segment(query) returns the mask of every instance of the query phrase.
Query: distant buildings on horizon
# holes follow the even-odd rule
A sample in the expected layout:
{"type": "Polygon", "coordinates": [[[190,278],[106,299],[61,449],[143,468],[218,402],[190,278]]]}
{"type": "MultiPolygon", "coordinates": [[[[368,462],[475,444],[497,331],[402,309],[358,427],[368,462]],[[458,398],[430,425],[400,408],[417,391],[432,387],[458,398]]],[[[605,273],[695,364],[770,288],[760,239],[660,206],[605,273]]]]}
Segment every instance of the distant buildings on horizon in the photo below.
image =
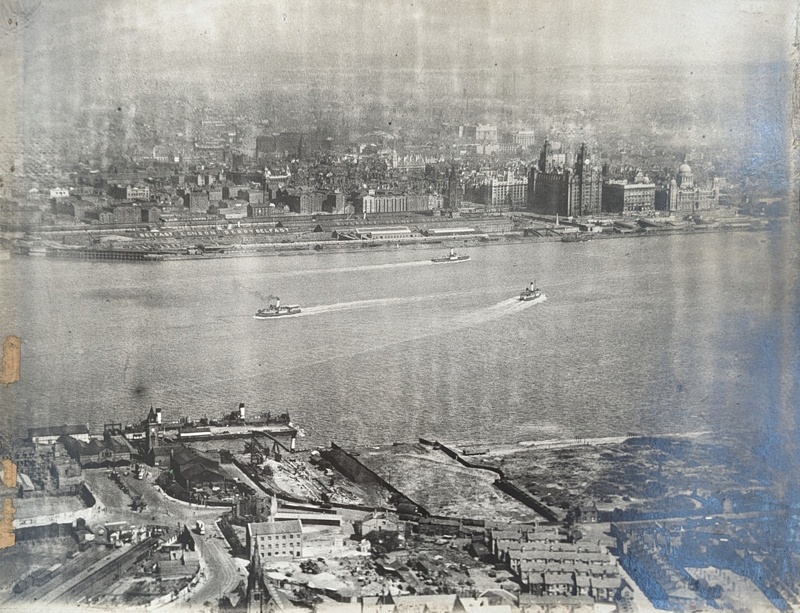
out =
{"type": "Polygon", "coordinates": [[[443,126],[454,159],[447,160],[434,144],[404,149],[395,134],[377,129],[352,139],[357,145],[346,154],[324,130],[278,132],[255,137],[255,157],[233,151],[242,131],[224,122],[205,121],[193,147],[204,163],[193,164],[160,146],[138,161],[150,164],[146,169],[113,166],[105,173],[83,169],[70,174],[70,187],[51,186],[46,192],[31,188],[24,197],[0,202],[9,227],[75,224],[156,224],[166,219],[219,219],[224,220],[261,219],[274,216],[327,214],[356,215],[421,212],[444,214],[468,204],[491,213],[523,209],[543,215],[568,217],[657,212],[685,214],[716,209],[720,202],[721,179],[713,178],[709,185],[696,185],[692,168],[683,162],[673,177],[663,170],[655,182],[641,172],[628,169],[615,175],[582,143],[575,154],[558,142],[545,139],[535,163],[524,162],[522,156],[535,146],[534,129],[502,130],[491,124],[443,126]]]}
{"type": "Polygon", "coordinates": [[[716,209],[719,205],[719,178],[712,179],[710,187],[704,188],[695,185],[691,168],[686,162],[679,167],[676,177],[671,179],[666,185],[658,187],[640,171],[633,177],[620,180],[610,178],[608,163],[600,167],[593,163],[586,145],[582,143],[574,163],[569,159],[571,155],[555,154],[549,141],[545,140],[538,163],[529,171],[527,209],[538,214],[582,217],[602,214],[651,213],[658,211],[673,213],[691,213],[716,209]]]}

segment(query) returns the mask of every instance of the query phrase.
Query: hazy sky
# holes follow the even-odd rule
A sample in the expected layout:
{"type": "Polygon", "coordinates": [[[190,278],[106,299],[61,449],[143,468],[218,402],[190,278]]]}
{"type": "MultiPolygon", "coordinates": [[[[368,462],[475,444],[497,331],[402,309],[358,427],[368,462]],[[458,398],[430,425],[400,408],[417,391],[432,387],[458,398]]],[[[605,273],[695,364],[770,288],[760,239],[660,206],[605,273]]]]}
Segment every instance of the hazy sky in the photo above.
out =
{"type": "Polygon", "coordinates": [[[19,119],[24,118],[28,127],[44,120],[63,100],[66,108],[90,104],[107,94],[123,103],[126,94],[146,92],[153,87],[153,78],[221,86],[232,93],[258,83],[270,83],[269,74],[297,67],[346,70],[358,68],[466,71],[473,68],[510,71],[524,81],[526,71],[563,65],[731,64],[787,59],[794,35],[797,0],[373,0],[0,0],[0,137],[0,154],[9,149],[7,142],[21,133],[19,119]]]}
{"type": "Polygon", "coordinates": [[[94,76],[121,70],[148,71],[161,75],[177,68],[195,75],[219,69],[246,72],[297,65],[342,67],[378,62],[383,68],[448,68],[492,67],[521,69],[526,66],[564,64],[732,63],[786,59],[792,32],[796,0],[470,0],[224,0],[5,0],[6,12],[20,25],[7,27],[6,35],[17,39],[33,79],[40,74],[94,76]]]}

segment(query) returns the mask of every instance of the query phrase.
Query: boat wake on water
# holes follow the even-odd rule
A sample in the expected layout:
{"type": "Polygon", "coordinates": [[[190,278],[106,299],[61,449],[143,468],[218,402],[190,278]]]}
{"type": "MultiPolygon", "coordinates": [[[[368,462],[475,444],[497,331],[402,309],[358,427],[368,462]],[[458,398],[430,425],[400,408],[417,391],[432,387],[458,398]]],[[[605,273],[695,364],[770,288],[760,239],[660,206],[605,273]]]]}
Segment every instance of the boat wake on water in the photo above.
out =
{"type": "Polygon", "coordinates": [[[366,272],[374,270],[428,266],[434,264],[429,259],[422,261],[415,261],[364,265],[334,268],[316,269],[304,269],[289,271],[266,272],[263,276],[268,277],[291,277],[301,275],[321,274],[328,275],[334,273],[361,272],[366,272]]]}
{"type": "MultiPolygon", "coordinates": [[[[318,347],[315,361],[304,361],[301,367],[291,362],[287,362],[282,366],[270,366],[272,372],[287,372],[322,364],[332,361],[344,359],[371,352],[381,351],[391,346],[412,342],[445,334],[450,334],[457,330],[477,326],[519,313],[547,300],[547,296],[543,294],[536,299],[527,301],[520,300],[518,296],[508,298],[498,303],[459,315],[449,320],[445,328],[416,328],[414,334],[380,343],[371,343],[355,349],[342,350],[340,346],[324,348],[318,347]]],[[[291,318],[340,312],[349,310],[425,301],[458,294],[458,291],[439,294],[413,297],[374,299],[308,307],[303,307],[300,313],[285,316],[291,318]]],[[[251,374],[240,376],[242,380],[259,378],[263,373],[259,370],[254,370],[251,374]]],[[[208,380],[208,386],[220,385],[220,381],[208,380]]]]}
{"type": "Polygon", "coordinates": [[[441,298],[442,294],[437,295],[429,295],[410,297],[401,297],[361,300],[357,301],[337,303],[326,305],[320,305],[303,308],[302,312],[292,316],[300,316],[319,315],[359,309],[362,309],[418,302],[429,300],[435,300],[441,298]]]}
{"type": "Polygon", "coordinates": [[[466,327],[483,323],[519,313],[533,306],[541,303],[547,301],[547,296],[544,294],[534,300],[523,301],[516,297],[509,298],[498,303],[476,312],[464,315],[463,318],[455,320],[457,327],[466,327]]]}
{"type": "MultiPolygon", "coordinates": [[[[283,314],[281,318],[294,318],[308,316],[329,314],[346,311],[380,307],[441,299],[451,295],[456,295],[460,292],[447,293],[409,297],[399,297],[363,300],[305,307],[297,312],[283,314]]],[[[472,325],[519,312],[548,299],[543,293],[539,298],[527,301],[522,301],[515,297],[477,311],[469,313],[455,319],[457,327],[465,325],[472,325]]]]}
{"type": "Polygon", "coordinates": [[[304,315],[318,315],[358,309],[377,307],[406,302],[413,300],[408,298],[384,298],[382,299],[373,299],[357,301],[338,303],[327,305],[319,305],[306,308],[303,312],[304,315]]]}

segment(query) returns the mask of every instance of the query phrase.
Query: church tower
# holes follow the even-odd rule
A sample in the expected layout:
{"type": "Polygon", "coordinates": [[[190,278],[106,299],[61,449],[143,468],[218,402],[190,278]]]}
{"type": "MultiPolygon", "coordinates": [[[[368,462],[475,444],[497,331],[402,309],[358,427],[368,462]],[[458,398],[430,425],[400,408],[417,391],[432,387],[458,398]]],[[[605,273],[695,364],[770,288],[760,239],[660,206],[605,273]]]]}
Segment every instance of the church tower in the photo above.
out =
{"type": "Polygon", "coordinates": [[[146,450],[148,453],[160,446],[159,431],[161,428],[162,420],[161,409],[154,409],[152,405],[145,424],[146,430],[146,450]]]}

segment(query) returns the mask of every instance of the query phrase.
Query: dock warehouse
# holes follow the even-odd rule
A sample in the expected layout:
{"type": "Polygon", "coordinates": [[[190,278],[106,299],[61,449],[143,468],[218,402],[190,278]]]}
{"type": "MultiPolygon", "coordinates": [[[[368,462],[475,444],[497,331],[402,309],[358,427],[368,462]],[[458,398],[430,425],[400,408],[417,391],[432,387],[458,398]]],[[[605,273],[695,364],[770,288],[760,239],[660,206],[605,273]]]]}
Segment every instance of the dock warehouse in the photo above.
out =
{"type": "Polygon", "coordinates": [[[353,230],[358,238],[365,239],[398,239],[411,237],[412,233],[408,227],[404,226],[393,226],[391,227],[376,227],[356,228],[353,230]]]}
{"type": "Polygon", "coordinates": [[[58,426],[32,428],[28,428],[28,437],[34,444],[41,445],[49,445],[57,441],[59,437],[66,435],[82,441],[88,443],[90,439],[88,426],[84,425],[64,425],[58,426]]]}
{"type": "Polygon", "coordinates": [[[454,228],[435,228],[427,230],[426,235],[430,237],[445,237],[466,236],[473,235],[477,232],[474,228],[462,227],[456,227],[454,228]]]}

